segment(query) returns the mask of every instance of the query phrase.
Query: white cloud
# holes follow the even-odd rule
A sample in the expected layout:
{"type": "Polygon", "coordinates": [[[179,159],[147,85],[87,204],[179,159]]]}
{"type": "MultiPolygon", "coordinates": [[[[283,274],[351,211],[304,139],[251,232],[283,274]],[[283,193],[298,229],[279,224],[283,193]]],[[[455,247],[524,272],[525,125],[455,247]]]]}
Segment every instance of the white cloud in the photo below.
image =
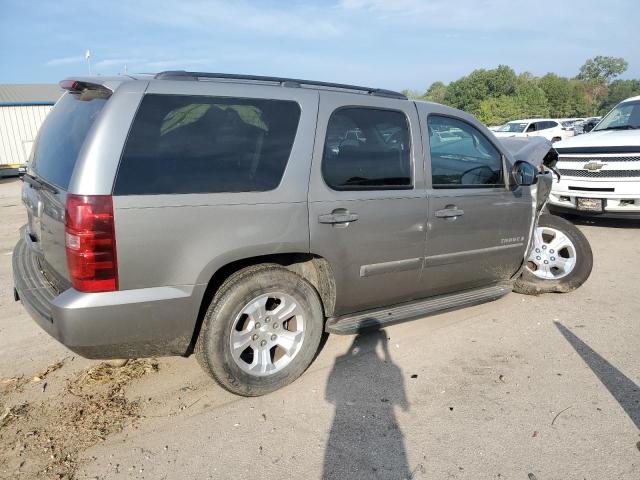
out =
{"type": "Polygon", "coordinates": [[[154,0],[145,5],[143,1],[120,6],[128,17],[138,18],[158,24],[210,32],[217,30],[234,30],[238,33],[247,32],[274,37],[282,36],[304,39],[314,39],[339,36],[343,30],[336,18],[327,18],[326,12],[332,9],[309,6],[299,6],[283,9],[281,5],[274,7],[242,1],[233,2],[209,1],[154,0]]]}
{"type": "Polygon", "coordinates": [[[578,11],[572,2],[560,2],[556,0],[538,0],[534,7],[530,5],[525,6],[520,2],[509,0],[359,0],[339,0],[336,8],[349,13],[363,12],[382,18],[390,19],[395,16],[403,22],[421,25],[425,28],[454,29],[475,31],[482,30],[489,30],[494,32],[498,29],[538,31],[549,31],[549,25],[561,24],[564,31],[579,30],[586,24],[598,23],[615,16],[615,12],[603,8],[601,3],[595,9],[586,4],[578,11]]]}
{"type": "Polygon", "coordinates": [[[144,60],[137,58],[109,58],[97,61],[92,65],[96,70],[105,69],[113,67],[123,67],[124,65],[128,65],[143,62],[144,60]]]}
{"type": "Polygon", "coordinates": [[[142,64],[144,67],[149,68],[154,70],[183,68],[187,68],[190,66],[196,66],[209,65],[213,63],[212,59],[207,59],[203,58],[195,59],[182,58],[180,59],[170,59],[146,62],[142,64]]]}
{"type": "Polygon", "coordinates": [[[74,64],[84,62],[86,58],[82,55],[77,56],[72,56],[53,59],[50,60],[45,63],[45,66],[57,66],[74,64]]]}

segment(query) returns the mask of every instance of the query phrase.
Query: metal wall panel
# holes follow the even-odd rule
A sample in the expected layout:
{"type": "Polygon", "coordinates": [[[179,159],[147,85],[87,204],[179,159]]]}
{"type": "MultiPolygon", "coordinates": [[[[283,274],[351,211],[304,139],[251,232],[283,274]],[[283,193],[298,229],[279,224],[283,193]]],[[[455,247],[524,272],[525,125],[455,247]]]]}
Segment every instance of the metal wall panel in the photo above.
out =
{"type": "Polygon", "coordinates": [[[31,105],[27,106],[0,106],[0,165],[22,164],[26,162],[38,130],[52,106],[48,105],[31,105]]]}

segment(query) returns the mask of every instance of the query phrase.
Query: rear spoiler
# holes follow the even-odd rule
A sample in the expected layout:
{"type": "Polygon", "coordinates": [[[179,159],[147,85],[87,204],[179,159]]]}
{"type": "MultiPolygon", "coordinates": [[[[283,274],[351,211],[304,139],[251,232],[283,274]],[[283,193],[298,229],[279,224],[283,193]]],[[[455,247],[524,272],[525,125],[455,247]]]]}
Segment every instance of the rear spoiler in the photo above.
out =
{"type": "Polygon", "coordinates": [[[60,87],[70,93],[77,97],[78,100],[88,101],[97,98],[109,98],[113,92],[113,90],[102,84],[89,82],[81,80],[70,79],[66,79],[59,82],[60,87]]]}
{"type": "Polygon", "coordinates": [[[552,169],[554,168],[558,160],[558,153],[553,147],[553,143],[542,137],[531,137],[527,138],[517,137],[498,138],[498,140],[512,155],[516,161],[525,161],[537,167],[543,165],[552,169]]]}
{"type": "Polygon", "coordinates": [[[72,92],[81,92],[85,90],[105,90],[111,92],[113,91],[103,84],[102,84],[83,81],[71,79],[66,79],[59,82],[59,86],[64,90],[72,92]]]}
{"type": "Polygon", "coordinates": [[[75,76],[64,79],[59,84],[65,91],[76,92],[89,89],[96,90],[105,90],[113,93],[120,85],[127,82],[141,80],[149,80],[153,76],[144,74],[138,74],[134,75],[128,74],[112,75],[75,76]]]}

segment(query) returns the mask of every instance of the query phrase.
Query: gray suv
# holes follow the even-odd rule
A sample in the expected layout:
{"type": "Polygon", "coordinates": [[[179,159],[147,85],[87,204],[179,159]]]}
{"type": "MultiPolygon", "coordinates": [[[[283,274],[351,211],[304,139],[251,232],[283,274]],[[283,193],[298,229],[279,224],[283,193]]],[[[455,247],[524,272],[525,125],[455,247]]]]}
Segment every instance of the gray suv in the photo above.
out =
{"type": "Polygon", "coordinates": [[[570,222],[541,212],[548,196],[555,152],[545,139],[500,141],[471,115],[438,104],[410,101],[401,94],[387,90],[293,79],[190,72],[166,72],[155,75],[71,78],[60,83],[66,91],[41,127],[24,180],[23,199],[29,215],[13,254],[15,296],[43,329],[79,355],[93,359],[194,354],[206,372],[227,390],[249,396],[265,394],[292,382],[311,364],[325,333],[347,334],[499,298],[514,289],[527,293],[573,290],[589,277],[592,253],[583,235],[570,222]]]}

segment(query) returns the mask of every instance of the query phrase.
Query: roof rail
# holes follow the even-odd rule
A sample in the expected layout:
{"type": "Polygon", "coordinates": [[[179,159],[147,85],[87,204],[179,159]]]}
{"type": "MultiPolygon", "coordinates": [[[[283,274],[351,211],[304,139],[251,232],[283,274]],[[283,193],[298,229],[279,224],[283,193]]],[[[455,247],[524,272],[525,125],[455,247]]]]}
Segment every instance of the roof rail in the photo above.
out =
{"type": "Polygon", "coordinates": [[[302,85],[316,87],[320,87],[329,89],[350,90],[376,96],[400,99],[408,99],[405,95],[401,93],[389,90],[359,86],[326,82],[288,78],[264,76],[235,74],[199,72],[175,71],[164,71],[155,75],[154,79],[173,80],[189,80],[210,79],[237,80],[255,82],[263,82],[276,83],[284,87],[301,87],[302,85]]]}

